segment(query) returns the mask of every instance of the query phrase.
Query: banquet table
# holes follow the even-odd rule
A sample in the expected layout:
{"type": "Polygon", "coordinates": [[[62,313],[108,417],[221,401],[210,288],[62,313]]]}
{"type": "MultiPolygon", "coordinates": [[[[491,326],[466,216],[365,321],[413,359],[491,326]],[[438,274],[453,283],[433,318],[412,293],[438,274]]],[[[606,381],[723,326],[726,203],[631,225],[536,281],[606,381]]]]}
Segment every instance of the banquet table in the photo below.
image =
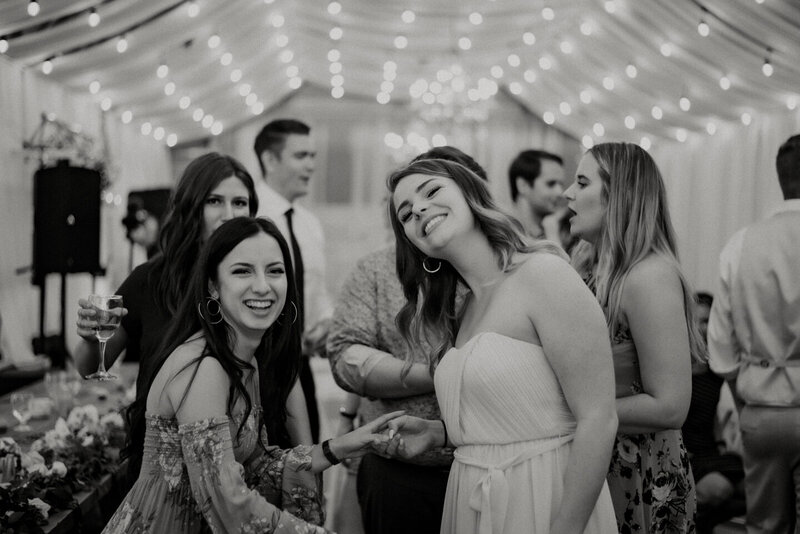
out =
{"type": "MultiPolygon", "coordinates": [[[[119,379],[105,382],[93,381],[81,381],[81,388],[77,395],[68,399],[61,399],[60,406],[54,402],[50,411],[27,421],[32,430],[20,432],[15,429],[17,422],[12,413],[10,399],[12,393],[0,396],[0,437],[10,436],[22,447],[27,450],[33,442],[49,430],[53,429],[59,416],[65,417],[71,407],[92,404],[97,408],[100,415],[122,408],[127,404],[126,395],[135,381],[139,365],[132,363],[123,363],[112,370],[119,379]]],[[[106,509],[110,506],[116,507],[116,501],[121,498],[120,491],[123,489],[127,462],[116,462],[114,471],[93,482],[87,489],[73,495],[78,504],[78,509],[51,511],[47,524],[42,527],[44,532],[57,534],[81,531],[86,532],[98,531],[103,527],[102,523],[115,509],[106,509]]],[[[48,399],[49,393],[44,380],[40,380],[15,391],[13,393],[28,392],[33,394],[35,399],[48,399]]],[[[117,455],[119,451],[113,450],[110,454],[117,455]]]]}

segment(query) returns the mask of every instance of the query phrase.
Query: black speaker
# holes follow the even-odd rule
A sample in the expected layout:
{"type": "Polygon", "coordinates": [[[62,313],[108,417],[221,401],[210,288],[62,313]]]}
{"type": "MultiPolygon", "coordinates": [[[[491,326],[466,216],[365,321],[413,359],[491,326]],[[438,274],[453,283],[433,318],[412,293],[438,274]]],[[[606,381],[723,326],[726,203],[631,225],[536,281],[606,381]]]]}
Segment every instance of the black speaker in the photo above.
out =
{"type": "Polygon", "coordinates": [[[59,162],[59,166],[37,170],[34,177],[33,283],[41,286],[47,273],[94,273],[103,271],[99,264],[101,175],[95,170],[70,166],[64,162],[59,162]]]}

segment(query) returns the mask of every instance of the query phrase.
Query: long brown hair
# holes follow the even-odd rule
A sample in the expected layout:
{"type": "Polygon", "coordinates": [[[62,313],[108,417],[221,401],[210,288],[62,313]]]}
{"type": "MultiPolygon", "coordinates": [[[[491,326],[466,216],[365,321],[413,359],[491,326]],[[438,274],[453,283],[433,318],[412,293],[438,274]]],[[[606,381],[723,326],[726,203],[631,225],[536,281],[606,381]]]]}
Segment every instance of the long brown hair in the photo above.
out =
{"type": "Polygon", "coordinates": [[[205,232],[203,213],[207,198],[220,182],[232,176],[241,180],[248,192],[249,208],[250,216],[255,216],[258,210],[258,199],[252,177],[241,163],[233,157],[217,153],[209,153],[198,157],[189,163],[182,175],[170,199],[168,213],[159,237],[159,254],[152,261],[153,265],[148,282],[156,287],[154,292],[158,304],[164,312],[175,315],[181,299],[185,293],[192,268],[196,262],[204,240],[205,232]]]}
{"type": "MultiPolygon", "coordinates": [[[[393,198],[390,197],[388,210],[396,240],[397,261],[397,275],[402,285],[407,302],[398,314],[396,320],[398,328],[413,350],[425,342],[433,348],[432,354],[429,358],[429,365],[432,370],[447,350],[454,344],[458,328],[455,299],[458,286],[465,283],[456,269],[446,261],[442,260],[440,269],[434,274],[427,273],[422,266],[426,256],[409,240],[397,215],[393,198]]],[[[547,241],[530,242],[526,236],[520,222],[499,209],[491,197],[485,182],[473,172],[459,163],[438,159],[429,159],[414,162],[390,175],[387,185],[392,195],[401,179],[414,174],[442,177],[453,180],[462,192],[480,230],[488,239],[499,267],[504,271],[510,271],[516,266],[513,262],[515,254],[542,251],[566,257],[560,247],[547,241]]]]}
{"type": "Polygon", "coordinates": [[[620,310],[622,291],[626,278],[633,267],[651,254],[657,254],[672,265],[680,280],[684,298],[684,310],[692,356],[700,360],[705,359],[706,350],[694,316],[692,288],[680,268],[675,235],[671,221],[663,178],[654,160],[644,149],[633,143],[601,143],[587,150],[597,162],[602,183],[602,195],[606,208],[597,247],[583,240],[574,250],[572,263],[585,279],[592,279],[597,298],[605,311],[610,335],[615,336],[620,326],[620,310]]]}

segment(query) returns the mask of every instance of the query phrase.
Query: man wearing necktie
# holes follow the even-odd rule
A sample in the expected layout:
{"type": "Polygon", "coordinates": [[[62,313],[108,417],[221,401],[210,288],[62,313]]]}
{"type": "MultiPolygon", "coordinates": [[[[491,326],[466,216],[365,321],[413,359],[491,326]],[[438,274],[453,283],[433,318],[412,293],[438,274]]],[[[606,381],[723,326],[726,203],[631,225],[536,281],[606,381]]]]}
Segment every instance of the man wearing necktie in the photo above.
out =
{"type": "Polygon", "coordinates": [[[287,425],[290,441],[280,445],[295,445],[299,443],[317,443],[319,436],[319,418],[313,378],[307,359],[324,348],[333,307],[325,285],[324,237],[319,220],[307,209],[294,202],[308,193],[310,180],[314,170],[315,151],[309,127],[302,122],[292,119],[280,119],[268,123],[256,137],[254,147],[264,179],[256,182],[256,188],[259,198],[258,216],[265,216],[274,221],[290,245],[298,290],[298,321],[303,332],[303,347],[304,355],[299,378],[303,396],[296,385],[290,395],[287,410],[289,414],[287,425]],[[304,397],[310,426],[299,420],[296,412],[304,412],[301,406],[304,397]]]}

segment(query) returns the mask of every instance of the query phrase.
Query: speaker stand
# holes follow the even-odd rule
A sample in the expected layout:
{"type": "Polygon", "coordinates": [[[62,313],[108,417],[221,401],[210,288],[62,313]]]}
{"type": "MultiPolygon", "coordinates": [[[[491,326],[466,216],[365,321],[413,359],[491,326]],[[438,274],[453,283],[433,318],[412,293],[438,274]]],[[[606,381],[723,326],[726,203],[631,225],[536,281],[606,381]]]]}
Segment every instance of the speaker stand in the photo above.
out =
{"type": "Polygon", "coordinates": [[[67,273],[60,273],[61,282],[60,301],[60,320],[59,325],[60,329],[58,334],[50,336],[45,336],[46,300],[46,275],[42,277],[40,288],[40,298],[39,323],[40,321],[39,337],[33,340],[33,349],[35,354],[46,354],[50,359],[54,368],[62,369],[66,367],[66,361],[73,359],[66,347],[65,325],[66,315],[66,281],[67,273]]]}

